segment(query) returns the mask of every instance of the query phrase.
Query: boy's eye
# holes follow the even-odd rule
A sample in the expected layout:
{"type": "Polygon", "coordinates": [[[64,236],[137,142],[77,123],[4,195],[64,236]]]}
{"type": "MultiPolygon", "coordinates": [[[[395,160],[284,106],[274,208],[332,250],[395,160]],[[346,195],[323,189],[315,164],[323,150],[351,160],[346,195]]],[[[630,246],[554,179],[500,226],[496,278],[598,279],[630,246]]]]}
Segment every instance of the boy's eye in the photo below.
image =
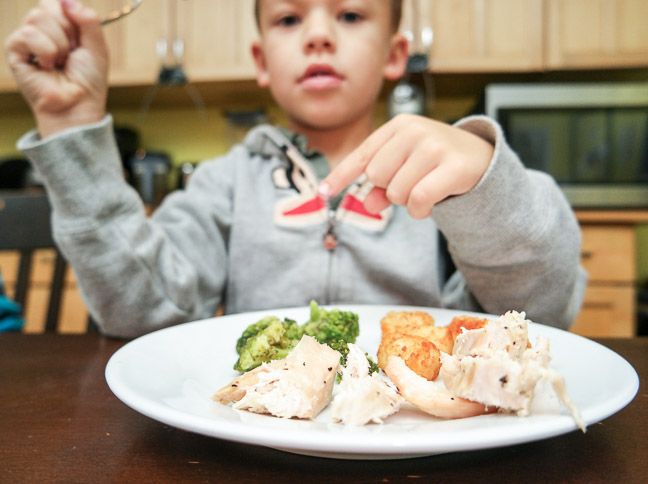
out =
{"type": "Polygon", "coordinates": [[[340,20],[346,23],[355,23],[359,22],[362,18],[362,17],[359,13],[349,11],[351,12],[345,12],[339,15],[340,20]]]}
{"type": "Polygon", "coordinates": [[[285,15],[279,19],[277,23],[282,26],[289,27],[297,25],[299,22],[299,18],[295,15],[285,15]]]}

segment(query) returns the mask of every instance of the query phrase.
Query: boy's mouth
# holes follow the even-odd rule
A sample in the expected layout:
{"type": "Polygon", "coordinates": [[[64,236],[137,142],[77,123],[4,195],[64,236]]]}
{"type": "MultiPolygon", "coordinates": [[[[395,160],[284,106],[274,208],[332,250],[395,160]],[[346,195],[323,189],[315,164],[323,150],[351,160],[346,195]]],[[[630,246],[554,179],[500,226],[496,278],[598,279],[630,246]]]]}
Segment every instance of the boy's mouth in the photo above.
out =
{"type": "Polygon", "coordinates": [[[298,79],[298,83],[302,86],[308,89],[315,90],[329,89],[337,86],[343,81],[343,76],[336,72],[330,65],[324,64],[311,64],[306,70],[302,76],[298,79]]]}

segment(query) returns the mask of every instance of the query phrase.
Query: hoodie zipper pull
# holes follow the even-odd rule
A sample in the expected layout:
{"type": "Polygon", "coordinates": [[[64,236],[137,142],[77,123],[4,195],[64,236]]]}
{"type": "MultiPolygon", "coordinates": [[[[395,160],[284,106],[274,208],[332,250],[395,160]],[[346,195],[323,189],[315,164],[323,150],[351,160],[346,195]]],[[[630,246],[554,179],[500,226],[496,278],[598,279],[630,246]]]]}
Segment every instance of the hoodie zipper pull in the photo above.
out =
{"type": "Polygon", "coordinates": [[[328,215],[328,226],[327,231],[323,238],[323,245],[327,250],[332,251],[336,248],[338,243],[337,238],[335,231],[335,218],[336,212],[333,210],[329,210],[328,215]]]}

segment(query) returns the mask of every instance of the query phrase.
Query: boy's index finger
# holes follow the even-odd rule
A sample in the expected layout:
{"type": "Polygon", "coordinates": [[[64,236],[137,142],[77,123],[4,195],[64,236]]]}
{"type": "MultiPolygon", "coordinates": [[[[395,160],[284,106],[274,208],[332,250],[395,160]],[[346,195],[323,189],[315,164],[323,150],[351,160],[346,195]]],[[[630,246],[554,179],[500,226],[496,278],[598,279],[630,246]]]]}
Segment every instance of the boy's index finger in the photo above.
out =
{"type": "Polygon", "coordinates": [[[391,136],[391,130],[381,127],[373,133],[362,143],[335,167],[320,185],[318,191],[320,197],[327,201],[340,193],[362,175],[363,175],[367,166],[380,148],[391,136]]]}

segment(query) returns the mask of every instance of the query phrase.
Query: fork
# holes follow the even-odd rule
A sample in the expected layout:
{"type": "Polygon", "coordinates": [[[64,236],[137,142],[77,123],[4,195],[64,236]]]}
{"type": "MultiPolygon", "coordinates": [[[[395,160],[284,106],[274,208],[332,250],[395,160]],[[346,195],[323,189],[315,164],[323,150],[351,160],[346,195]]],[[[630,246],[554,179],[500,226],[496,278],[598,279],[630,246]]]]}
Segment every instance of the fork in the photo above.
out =
{"type": "Polygon", "coordinates": [[[101,20],[101,25],[106,25],[113,22],[118,20],[130,14],[141,4],[142,0],[132,0],[129,5],[127,5],[111,13],[105,18],[101,20]]]}

